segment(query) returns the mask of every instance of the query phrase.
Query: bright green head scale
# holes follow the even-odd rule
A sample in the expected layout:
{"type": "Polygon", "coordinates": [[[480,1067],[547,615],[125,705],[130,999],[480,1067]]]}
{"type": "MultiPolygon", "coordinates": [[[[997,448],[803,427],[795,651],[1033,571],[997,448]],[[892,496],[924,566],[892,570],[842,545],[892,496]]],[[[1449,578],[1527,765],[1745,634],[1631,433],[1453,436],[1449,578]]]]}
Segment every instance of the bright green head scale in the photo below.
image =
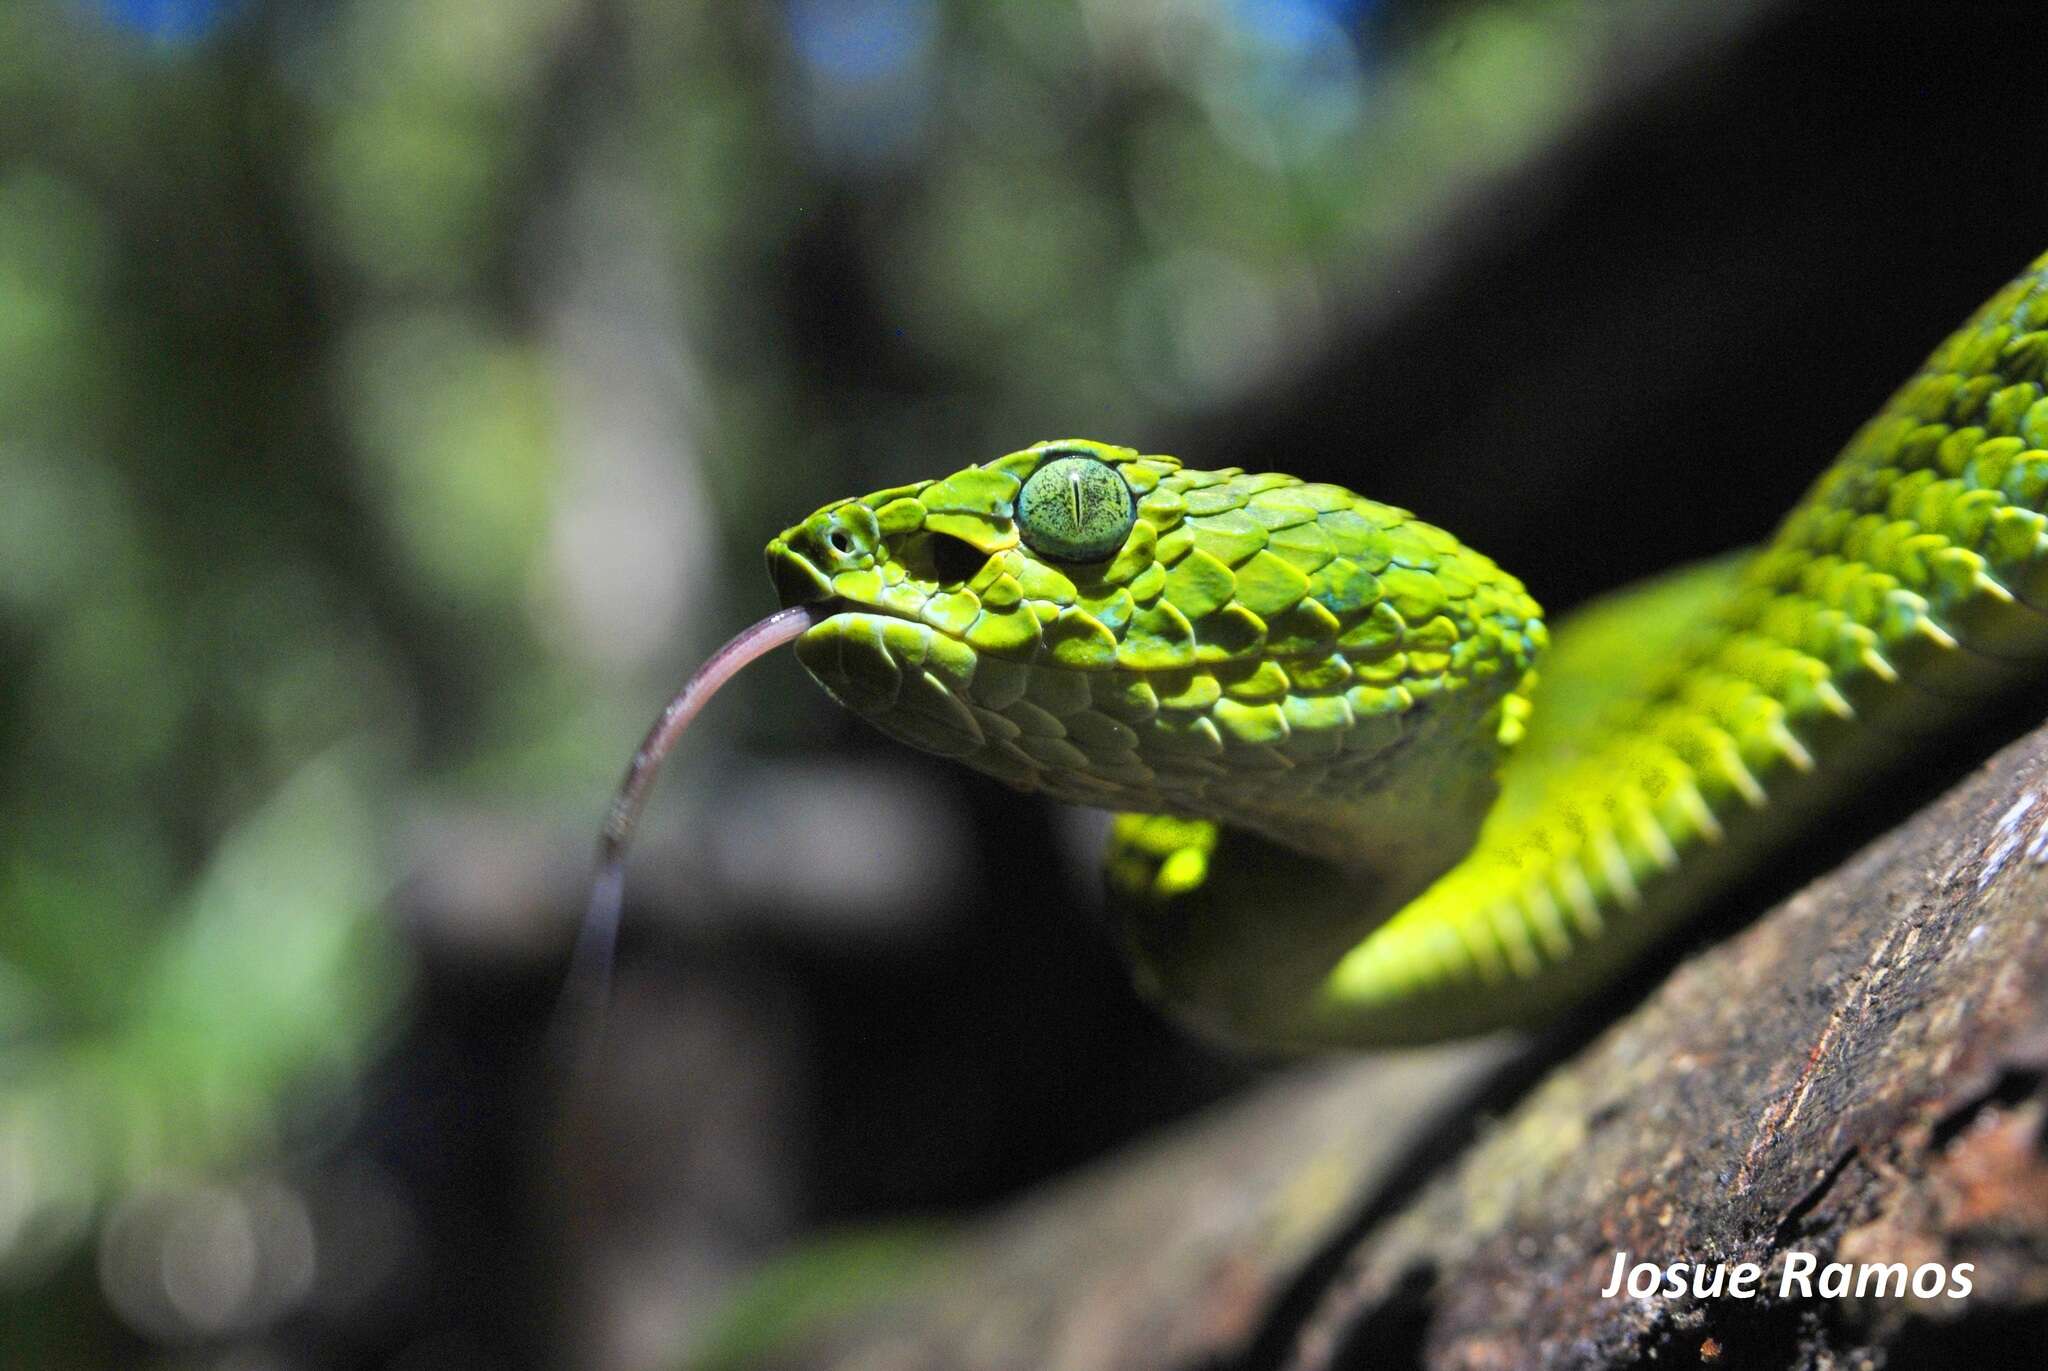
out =
{"type": "Polygon", "coordinates": [[[961,761],[1019,787],[1102,808],[1193,815],[1250,828],[1321,856],[1409,880],[1462,841],[1492,798],[1491,777],[1518,731],[1531,670],[1546,640],[1539,608],[1516,580],[1442,530],[1338,487],[1276,474],[1188,470],[1175,460],[1086,440],[1049,441],[942,478],[830,504],[769,542],[766,559],[783,605],[828,604],[836,611],[796,641],[799,660],[833,697],[904,742],[961,761]]]}

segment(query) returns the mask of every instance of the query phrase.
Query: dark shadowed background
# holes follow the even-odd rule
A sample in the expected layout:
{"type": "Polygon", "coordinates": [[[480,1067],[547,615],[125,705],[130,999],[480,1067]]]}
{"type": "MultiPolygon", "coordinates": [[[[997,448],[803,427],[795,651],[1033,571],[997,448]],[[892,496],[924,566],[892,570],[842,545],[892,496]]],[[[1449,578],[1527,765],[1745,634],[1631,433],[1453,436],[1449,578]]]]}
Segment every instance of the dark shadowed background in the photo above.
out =
{"type": "Polygon", "coordinates": [[[607,1049],[579,1080],[550,1075],[539,1050],[608,789],[660,700],[711,646],[772,607],[759,546],[818,504],[1072,434],[1347,484],[1441,522],[1517,571],[1554,611],[1649,570],[1760,537],[1849,432],[1950,326],[2048,243],[2038,7],[1661,0],[811,0],[761,5],[625,0],[15,0],[0,11],[0,1365],[218,1369],[676,1366],[748,1272],[824,1227],[966,1214],[1242,1085],[1254,1071],[1185,1040],[1135,1000],[1093,924],[1095,824],[885,743],[827,702],[785,655],[743,677],[675,759],[642,838],[607,1049]]]}

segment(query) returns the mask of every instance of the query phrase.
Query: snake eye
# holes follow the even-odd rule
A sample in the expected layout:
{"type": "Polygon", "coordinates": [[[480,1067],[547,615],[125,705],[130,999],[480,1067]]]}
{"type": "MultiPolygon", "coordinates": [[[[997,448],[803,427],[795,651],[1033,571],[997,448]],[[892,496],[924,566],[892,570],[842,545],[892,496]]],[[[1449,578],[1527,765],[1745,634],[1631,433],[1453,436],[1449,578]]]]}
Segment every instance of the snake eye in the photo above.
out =
{"type": "Polygon", "coordinates": [[[1050,559],[1071,562],[1101,561],[1119,551],[1136,518],[1135,504],[1129,486],[1113,467],[1092,456],[1061,456],[1039,467],[1022,487],[1017,504],[1017,525],[1022,540],[1032,551],[1050,559]]]}

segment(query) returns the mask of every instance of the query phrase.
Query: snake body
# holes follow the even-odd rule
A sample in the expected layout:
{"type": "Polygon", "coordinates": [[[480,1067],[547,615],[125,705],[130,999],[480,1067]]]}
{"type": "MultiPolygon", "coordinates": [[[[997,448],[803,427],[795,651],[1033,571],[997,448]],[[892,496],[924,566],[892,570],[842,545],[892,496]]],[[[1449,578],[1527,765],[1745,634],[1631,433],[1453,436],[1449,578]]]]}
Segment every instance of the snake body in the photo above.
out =
{"type": "Polygon", "coordinates": [[[1834,797],[2048,655],[2048,258],[2043,258],[1974,314],[1858,433],[1760,549],[1663,578],[1570,616],[1551,641],[1540,609],[1518,580],[1441,528],[1340,487],[1283,474],[1194,469],[1170,458],[1080,439],[1041,443],[946,476],[829,504],[769,543],[768,567],[784,605],[810,607],[798,658],[831,695],[893,736],[1023,788],[1119,812],[1109,865],[1140,981],[1193,1021],[1262,1046],[1403,1044],[1534,1022],[1601,984],[1834,797]]]}

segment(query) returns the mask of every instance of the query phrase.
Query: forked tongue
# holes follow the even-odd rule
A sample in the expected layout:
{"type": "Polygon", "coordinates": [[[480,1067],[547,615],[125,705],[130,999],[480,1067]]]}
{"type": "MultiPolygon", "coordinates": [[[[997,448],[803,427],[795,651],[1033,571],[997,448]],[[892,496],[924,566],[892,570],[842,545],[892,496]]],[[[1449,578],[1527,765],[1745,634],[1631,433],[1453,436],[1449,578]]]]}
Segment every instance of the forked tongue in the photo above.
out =
{"type": "Polygon", "coordinates": [[[831,614],[823,605],[800,605],[779,610],[738,633],[705,661],[661,712],[635,754],[614,797],[600,837],[595,876],[555,1018],[554,1031],[560,1050],[583,1056],[595,1046],[608,997],[622,911],[624,866],[627,850],[661,763],[714,694],[749,664],[794,639],[831,614]]]}

